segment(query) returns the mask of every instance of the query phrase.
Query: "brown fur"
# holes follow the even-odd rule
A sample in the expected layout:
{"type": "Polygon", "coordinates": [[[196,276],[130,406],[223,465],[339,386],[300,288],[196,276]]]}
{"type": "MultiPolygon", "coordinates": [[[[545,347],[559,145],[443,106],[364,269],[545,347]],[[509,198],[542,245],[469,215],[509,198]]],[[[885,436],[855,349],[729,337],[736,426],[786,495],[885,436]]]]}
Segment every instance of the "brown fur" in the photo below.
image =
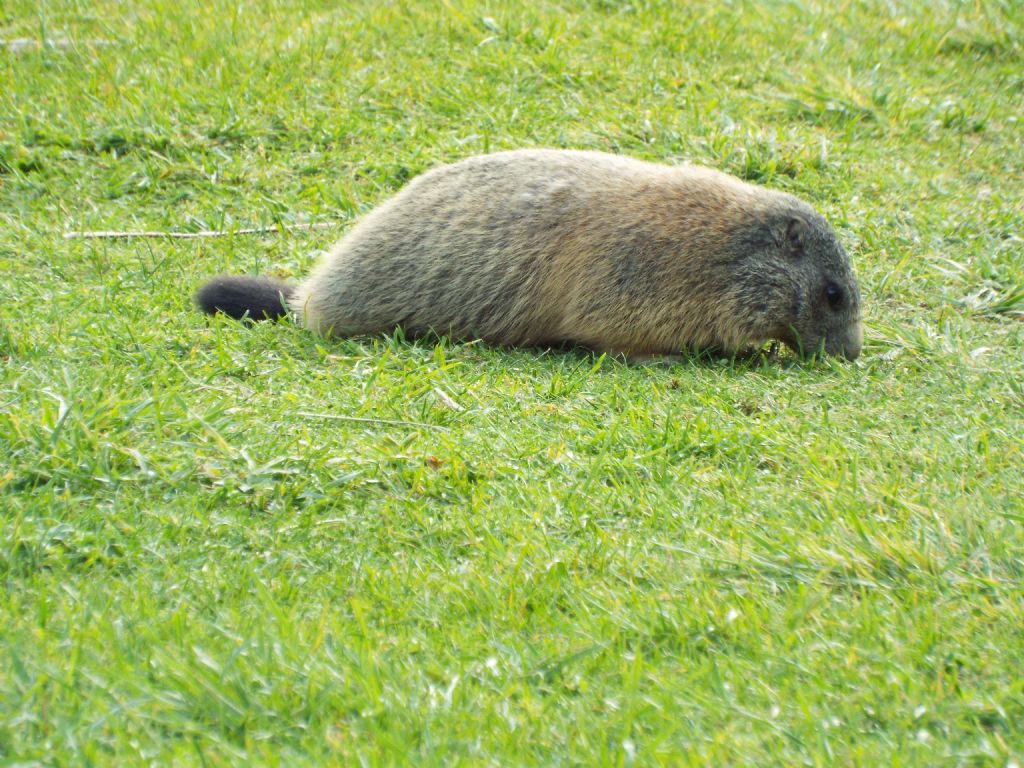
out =
{"type": "MultiPolygon", "coordinates": [[[[663,166],[600,153],[550,150],[526,150],[475,157],[425,173],[358,223],[299,286],[281,289],[293,314],[317,332],[351,335],[391,331],[400,325],[410,335],[432,332],[508,345],[545,345],[568,342],[635,357],[676,354],[683,350],[710,349],[735,354],[777,339],[804,353],[826,352],[855,359],[861,348],[859,291],[848,260],[832,229],[812,207],[789,195],[748,184],[723,173],[695,166],[663,166]]],[[[217,291],[209,287],[200,304],[208,311],[218,311],[217,291]]]]}

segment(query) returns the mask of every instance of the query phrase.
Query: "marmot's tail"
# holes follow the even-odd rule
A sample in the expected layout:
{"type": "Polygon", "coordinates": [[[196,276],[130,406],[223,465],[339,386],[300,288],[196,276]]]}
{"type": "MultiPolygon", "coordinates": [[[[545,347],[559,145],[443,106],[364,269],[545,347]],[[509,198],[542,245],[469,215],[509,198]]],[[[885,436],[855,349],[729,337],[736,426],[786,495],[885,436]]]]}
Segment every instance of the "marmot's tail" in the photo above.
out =
{"type": "Polygon", "coordinates": [[[244,276],[217,276],[201,287],[194,298],[200,309],[209,314],[222,313],[236,319],[258,320],[283,318],[289,314],[287,300],[294,290],[294,286],[279,280],[264,277],[244,276]]]}

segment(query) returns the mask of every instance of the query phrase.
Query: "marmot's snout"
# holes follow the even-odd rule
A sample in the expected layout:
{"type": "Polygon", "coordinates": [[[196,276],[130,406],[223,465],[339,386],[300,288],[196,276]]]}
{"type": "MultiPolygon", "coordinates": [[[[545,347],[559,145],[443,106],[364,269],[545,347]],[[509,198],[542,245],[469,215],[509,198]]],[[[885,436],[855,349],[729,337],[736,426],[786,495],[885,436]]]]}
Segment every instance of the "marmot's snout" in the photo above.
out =
{"type": "Polygon", "coordinates": [[[826,352],[831,355],[844,357],[850,361],[854,361],[859,357],[862,347],[862,323],[858,320],[843,334],[832,343],[826,345],[826,352]]]}
{"type": "Polygon", "coordinates": [[[856,285],[856,281],[851,272],[849,276],[849,291],[852,297],[845,314],[846,324],[835,333],[829,333],[828,340],[833,346],[826,344],[826,352],[832,355],[845,357],[849,362],[858,359],[862,349],[863,331],[861,317],[859,292],[856,285]]]}

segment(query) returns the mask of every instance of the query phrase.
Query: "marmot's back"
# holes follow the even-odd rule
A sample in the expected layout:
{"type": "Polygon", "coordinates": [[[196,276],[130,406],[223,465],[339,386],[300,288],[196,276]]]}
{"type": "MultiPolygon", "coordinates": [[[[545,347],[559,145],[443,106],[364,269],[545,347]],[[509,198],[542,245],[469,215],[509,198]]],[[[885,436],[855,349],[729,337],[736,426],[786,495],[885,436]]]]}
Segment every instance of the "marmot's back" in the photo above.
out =
{"type": "Polygon", "coordinates": [[[510,344],[541,343],[555,329],[564,302],[545,303],[545,286],[559,274],[558,255],[571,246],[575,228],[594,225],[588,190],[603,189],[606,197],[644,164],[594,152],[520,151],[477,157],[428,172],[360,222],[300,287],[291,303],[311,327],[345,334],[372,332],[401,325],[411,333],[434,331],[510,344]]]}
{"type": "Polygon", "coordinates": [[[364,218],[287,298],[290,309],[314,330],[345,335],[389,331],[400,325],[411,335],[430,331],[506,344],[573,342],[636,355],[674,353],[685,347],[717,347],[729,352],[777,338],[799,348],[820,345],[852,357],[859,349],[859,297],[848,261],[830,228],[814,210],[794,197],[750,185],[708,168],[662,166],[599,153],[550,150],[527,150],[477,157],[428,172],[364,218]]]}

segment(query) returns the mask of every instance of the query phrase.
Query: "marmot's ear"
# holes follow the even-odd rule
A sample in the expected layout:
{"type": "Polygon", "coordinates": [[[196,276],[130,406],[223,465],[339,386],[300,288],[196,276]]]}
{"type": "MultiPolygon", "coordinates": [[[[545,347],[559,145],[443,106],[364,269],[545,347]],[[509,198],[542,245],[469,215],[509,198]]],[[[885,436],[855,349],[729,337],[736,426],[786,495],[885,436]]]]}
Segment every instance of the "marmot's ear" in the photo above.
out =
{"type": "Polygon", "coordinates": [[[804,220],[799,218],[792,218],[788,223],[785,242],[786,254],[794,258],[798,258],[803,255],[804,250],[805,236],[808,226],[804,220]]]}

